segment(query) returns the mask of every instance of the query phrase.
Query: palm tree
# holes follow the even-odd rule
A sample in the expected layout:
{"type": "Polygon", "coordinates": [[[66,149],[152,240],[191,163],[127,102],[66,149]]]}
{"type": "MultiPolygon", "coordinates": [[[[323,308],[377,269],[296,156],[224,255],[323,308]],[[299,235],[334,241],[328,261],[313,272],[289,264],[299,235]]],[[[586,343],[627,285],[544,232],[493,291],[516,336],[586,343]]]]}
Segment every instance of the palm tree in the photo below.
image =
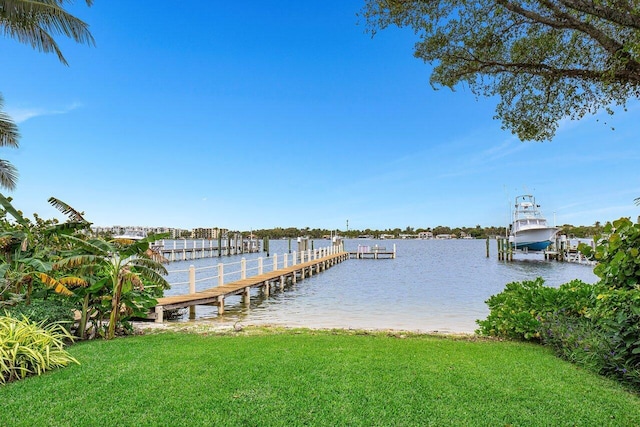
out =
{"type": "MultiPolygon", "coordinates": [[[[0,147],[3,147],[7,146],[17,148],[18,146],[19,133],[16,125],[8,115],[3,111],[4,101],[2,96],[0,93],[0,147]]],[[[17,170],[11,163],[6,160],[0,159],[0,186],[10,190],[15,189],[17,178],[17,170]]]]}
{"type": "MultiPolygon", "coordinates": [[[[45,53],[54,52],[64,65],[68,64],[54,38],[55,35],[64,35],[79,43],[94,45],[95,43],[86,23],[65,11],[62,6],[66,3],[71,3],[71,0],[0,0],[0,33],[15,39],[22,43],[29,44],[35,49],[45,53]]],[[[18,140],[19,136],[17,127],[8,115],[2,111],[3,105],[3,100],[0,94],[0,147],[5,146],[18,147],[18,140]]],[[[8,161],[0,159],[0,186],[10,190],[15,190],[18,175],[16,168],[8,161]]],[[[88,6],[92,6],[93,0],[85,0],[88,6]]]]}
{"type": "MultiPolygon", "coordinates": [[[[70,38],[79,43],[94,45],[95,43],[86,23],[70,14],[63,9],[64,3],[72,3],[72,0],[0,0],[0,31],[6,35],[26,44],[30,44],[33,48],[45,53],[54,52],[63,64],[68,64],[54,38],[55,35],[63,35],[70,38]]],[[[88,6],[92,6],[93,0],[85,0],[88,6]]]]}

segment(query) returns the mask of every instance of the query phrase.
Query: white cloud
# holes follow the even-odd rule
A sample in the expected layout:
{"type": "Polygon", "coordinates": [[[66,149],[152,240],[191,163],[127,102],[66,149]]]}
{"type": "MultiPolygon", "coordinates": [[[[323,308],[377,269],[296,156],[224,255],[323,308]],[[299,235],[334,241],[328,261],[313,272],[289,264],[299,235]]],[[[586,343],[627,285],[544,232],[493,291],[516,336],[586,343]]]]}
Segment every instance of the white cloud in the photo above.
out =
{"type": "Polygon", "coordinates": [[[22,123],[32,118],[41,116],[58,115],[65,114],[82,107],[82,104],[78,102],[73,103],[60,109],[29,108],[7,108],[6,113],[18,124],[22,123]]]}

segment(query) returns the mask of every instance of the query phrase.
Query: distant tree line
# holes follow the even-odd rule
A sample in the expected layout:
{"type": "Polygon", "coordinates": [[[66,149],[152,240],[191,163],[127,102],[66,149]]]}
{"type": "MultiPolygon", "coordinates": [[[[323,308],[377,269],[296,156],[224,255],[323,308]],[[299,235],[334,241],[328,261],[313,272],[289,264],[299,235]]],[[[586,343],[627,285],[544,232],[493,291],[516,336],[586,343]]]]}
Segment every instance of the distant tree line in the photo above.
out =
{"type": "MultiPolygon", "coordinates": [[[[439,225],[435,227],[419,228],[407,227],[403,229],[399,228],[375,229],[367,229],[333,230],[307,227],[303,228],[297,228],[293,227],[283,228],[262,229],[250,231],[243,231],[242,234],[252,234],[261,239],[267,237],[272,239],[295,238],[302,236],[319,239],[337,234],[347,238],[356,238],[360,236],[371,236],[376,239],[383,235],[391,235],[397,238],[403,235],[408,236],[416,236],[422,232],[432,232],[434,236],[441,234],[454,235],[458,237],[467,236],[480,239],[489,237],[504,236],[506,231],[504,226],[494,226],[482,227],[478,224],[474,227],[453,227],[439,225]]],[[[575,226],[567,224],[560,226],[560,234],[581,238],[591,237],[602,232],[600,221],[591,226],[575,226]]]]}

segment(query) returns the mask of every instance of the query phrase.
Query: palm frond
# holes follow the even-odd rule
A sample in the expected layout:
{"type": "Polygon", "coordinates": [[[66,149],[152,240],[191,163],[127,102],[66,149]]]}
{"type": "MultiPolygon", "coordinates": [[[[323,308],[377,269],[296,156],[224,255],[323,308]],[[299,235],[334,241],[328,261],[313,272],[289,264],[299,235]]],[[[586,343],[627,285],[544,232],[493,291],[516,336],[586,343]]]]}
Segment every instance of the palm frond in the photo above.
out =
{"type": "Polygon", "coordinates": [[[68,216],[71,220],[79,222],[87,222],[82,213],[76,210],[66,203],[54,197],[50,197],[47,202],[57,209],[62,213],[68,216]]]}
{"type": "Polygon", "coordinates": [[[10,116],[3,111],[4,105],[4,99],[0,93],[0,146],[7,146],[17,148],[20,135],[17,126],[10,116]]]}
{"type": "Polygon", "coordinates": [[[18,176],[18,171],[10,162],[6,160],[0,159],[0,186],[1,186],[9,190],[15,190],[17,184],[18,176]]]}
{"type": "MultiPolygon", "coordinates": [[[[24,44],[29,44],[35,49],[46,53],[55,52],[61,62],[66,65],[68,64],[53,37],[55,35],[63,35],[70,38],[79,43],[96,45],[86,23],[65,11],[62,7],[65,1],[57,0],[4,0],[4,18],[0,22],[0,26],[4,27],[4,33],[24,44]]],[[[91,0],[86,3],[91,6],[91,0]]]]}

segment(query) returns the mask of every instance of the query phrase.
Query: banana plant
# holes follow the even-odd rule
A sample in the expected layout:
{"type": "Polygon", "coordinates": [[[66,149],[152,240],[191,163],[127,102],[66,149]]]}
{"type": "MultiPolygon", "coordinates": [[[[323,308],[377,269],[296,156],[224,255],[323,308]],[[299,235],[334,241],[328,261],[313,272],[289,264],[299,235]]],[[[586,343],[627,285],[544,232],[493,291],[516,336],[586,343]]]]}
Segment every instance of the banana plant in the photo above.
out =
{"type": "Polygon", "coordinates": [[[52,263],[60,249],[54,245],[59,235],[72,233],[79,229],[88,227],[88,223],[77,221],[60,224],[55,221],[45,221],[35,215],[35,223],[24,217],[22,213],[14,208],[10,199],[0,193],[0,205],[2,209],[2,223],[0,231],[0,280],[2,284],[0,288],[0,299],[13,302],[22,294],[29,304],[35,283],[39,283],[59,294],[67,296],[73,295],[69,287],[86,285],[82,279],[73,276],[59,277],[52,275],[52,263]],[[8,221],[7,214],[14,218],[13,222],[8,221]]]}
{"type": "Polygon", "coordinates": [[[127,309],[129,313],[139,311],[145,307],[141,305],[139,300],[128,298],[137,290],[143,290],[147,286],[155,286],[164,289],[169,289],[169,284],[163,276],[168,273],[162,264],[150,258],[147,253],[150,242],[155,241],[158,236],[151,235],[141,240],[124,242],[115,240],[90,239],[86,240],[70,235],[64,238],[81,249],[81,253],[67,257],[58,261],[53,265],[54,269],[69,270],[75,270],[81,275],[94,275],[100,278],[90,287],[91,291],[105,293],[105,299],[110,300],[110,311],[108,329],[104,338],[111,339],[115,336],[116,325],[120,322],[123,309],[127,309]]]}

